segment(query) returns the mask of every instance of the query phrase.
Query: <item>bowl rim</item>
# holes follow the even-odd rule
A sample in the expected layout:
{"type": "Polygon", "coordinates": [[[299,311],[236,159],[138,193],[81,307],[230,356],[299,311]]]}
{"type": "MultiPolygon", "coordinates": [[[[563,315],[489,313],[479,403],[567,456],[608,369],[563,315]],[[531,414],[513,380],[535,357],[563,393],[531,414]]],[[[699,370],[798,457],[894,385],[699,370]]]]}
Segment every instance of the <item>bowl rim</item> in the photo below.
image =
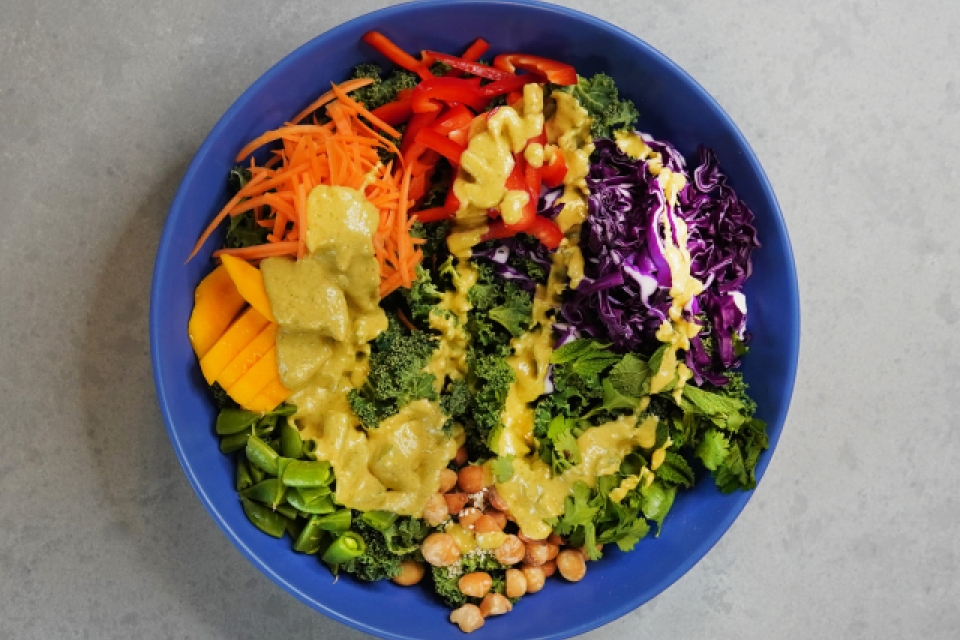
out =
{"type": "MultiPolygon", "coordinates": [[[[798,365],[801,323],[799,287],[792,247],[781,208],[768,178],[748,141],[732,119],[712,95],[703,88],[687,71],[647,42],[623,28],[581,11],[538,0],[413,0],[375,10],[355,17],[313,37],[286,55],[264,72],[234,101],[209,132],[184,173],[168,214],[157,250],[151,285],[149,324],[151,364],[159,405],[166,429],[182,469],[204,507],[227,537],[251,563],[283,589],[305,604],[331,618],[354,629],[379,637],[400,640],[415,640],[415,636],[389,631],[340,613],[291,584],[253,553],[220,512],[198,480],[184,453],[183,445],[171,421],[171,399],[163,383],[160,361],[160,328],[162,324],[160,297],[162,276],[159,257],[170,252],[171,245],[175,242],[172,223],[186,207],[186,188],[212,151],[214,141],[237,113],[243,111],[269,77],[309,55],[318,40],[334,37],[338,33],[366,23],[382,23],[414,6],[483,5],[533,7],[587,23],[594,27],[630,41],[687,82],[696,94],[717,113],[743,150],[750,169],[756,175],[762,194],[769,202],[773,215],[772,223],[784,240],[783,252],[790,288],[785,293],[792,306],[791,320],[798,330],[784,337],[788,356],[783,393],[785,399],[780,412],[771,418],[768,449],[757,465],[756,478],[758,487],[774,453],[785,423],[794,390],[798,365]]],[[[563,631],[541,636],[541,640],[567,638],[594,630],[631,612],[665,591],[702,559],[726,533],[746,506],[756,489],[728,496],[733,503],[726,517],[718,521],[710,533],[662,582],[662,588],[645,600],[642,594],[620,606],[607,610],[563,631]]]]}

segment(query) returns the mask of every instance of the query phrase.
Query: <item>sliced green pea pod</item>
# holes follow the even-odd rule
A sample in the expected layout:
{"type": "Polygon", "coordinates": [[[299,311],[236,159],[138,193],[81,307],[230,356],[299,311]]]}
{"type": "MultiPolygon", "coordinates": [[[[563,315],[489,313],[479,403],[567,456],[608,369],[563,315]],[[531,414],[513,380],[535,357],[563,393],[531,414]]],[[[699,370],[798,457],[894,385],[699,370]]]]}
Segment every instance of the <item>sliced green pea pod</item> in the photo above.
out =
{"type": "Polygon", "coordinates": [[[305,525],[305,521],[301,518],[286,518],[287,521],[285,529],[286,533],[290,536],[292,540],[297,540],[299,537],[305,525]]]}
{"type": "Polygon", "coordinates": [[[313,488],[296,488],[297,491],[302,497],[305,502],[313,502],[327,496],[331,496],[332,490],[328,485],[323,487],[313,488]]]}
{"type": "Polygon", "coordinates": [[[288,403],[284,403],[272,411],[268,412],[266,415],[271,416],[276,416],[289,417],[295,414],[297,410],[296,406],[288,403]]]}
{"type": "Polygon", "coordinates": [[[245,459],[240,459],[237,461],[236,474],[236,491],[241,492],[255,484],[250,472],[249,465],[245,459]]]}
{"type": "Polygon", "coordinates": [[[220,439],[220,451],[224,454],[230,454],[244,449],[250,434],[244,433],[236,434],[225,436],[220,439]]]}
{"type": "Polygon", "coordinates": [[[336,565],[343,564],[362,555],[366,548],[363,538],[354,532],[350,531],[346,531],[334,541],[322,556],[322,560],[329,565],[336,565]]]}
{"type": "Polygon", "coordinates": [[[274,510],[284,499],[286,489],[278,479],[274,478],[269,478],[241,492],[241,496],[269,506],[274,510]]]}
{"type": "Polygon", "coordinates": [[[253,481],[253,484],[257,484],[261,482],[266,478],[266,474],[258,467],[255,465],[251,464],[247,460],[247,464],[249,471],[250,475],[253,481]]]}
{"type": "Polygon", "coordinates": [[[278,471],[277,478],[282,480],[282,479],[289,464],[294,461],[292,459],[281,456],[278,460],[278,471]]]}
{"type": "Polygon", "coordinates": [[[291,488],[287,491],[286,498],[287,502],[301,512],[308,514],[326,514],[333,513],[336,509],[331,496],[327,495],[311,501],[306,500],[299,490],[291,488]]]}
{"type": "Polygon", "coordinates": [[[281,454],[286,457],[294,459],[301,458],[303,451],[303,442],[299,432],[296,428],[285,420],[280,430],[281,454]]]}
{"type": "Polygon", "coordinates": [[[255,434],[262,439],[270,435],[274,432],[277,422],[277,417],[268,415],[260,419],[255,428],[255,434]]]}
{"type": "Polygon", "coordinates": [[[296,519],[299,515],[298,510],[291,505],[287,504],[280,504],[276,506],[275,510],[279,513],[290,519],[296,519]]]}
{"type": "Polygon", "coordinates": [[[315,461],[317,460],[316,449],[316,440],[308,439],[303,441],[303,446],[302,457],[308,460],[315,461]]]}
{"type": "Polygon", "coordinates": [[[347,531],[350,527],[352,520],[352,513],[350,509],[343,509],[329,515],[319,516],[317,526],[325,530],[337,533],[347,531]]]}
{"type": "Polygon", "coordinates": [[[292,461],[286,469],[281,481],[287,486],[301,488],[315,488],[325,486],[331,481],[331,468],[328,462],[322,461],[292,461]]]}
{"type": "Polygon", "coordinates": [[[222,436],[237,434],[246,431],[258,421],[259,415],[252,412],[241,409],[228,408],[220,411],[216,421],[216,433],[222,436]]]}
{"type": "Polygon", "coordinates": [[[395,513],[387,511],[369,511],[364,513],[360,516],[363,520],[382,533],[387,532],[399,516],[395,513]]]}
{"type": "Polygon", "coordinates": [[[259,468],[266,473],[276,477],[279,473],[279,454],[269,446],[266,442],[255,436],[249,436],[246,445],[246,455],[251,464],[259,468]]]}
{"type": "Polygon", "coordinates": [[[276,538],[281,538],[285,531],[287,519],[282,515],[276,512],[271,509],[246,498],[241,498],[243,509],[246,515],[253,525],[265,533],[276,538]]]}
{"type": "Polygon", "coordinates": [[[318,526],[318,517],[314,516],[309,519],[295,540],[293,547],[295,551],[308,554],[315,554],[319,549],[326,532],[318,526]]]}

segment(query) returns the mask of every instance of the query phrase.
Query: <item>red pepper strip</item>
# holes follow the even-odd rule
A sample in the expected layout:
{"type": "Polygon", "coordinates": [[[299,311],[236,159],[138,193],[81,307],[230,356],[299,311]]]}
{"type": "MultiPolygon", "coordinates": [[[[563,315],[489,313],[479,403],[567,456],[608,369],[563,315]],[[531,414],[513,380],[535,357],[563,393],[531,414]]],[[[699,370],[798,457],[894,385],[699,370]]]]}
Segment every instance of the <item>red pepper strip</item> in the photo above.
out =
{"type": "Polygon", "coordinates": [[[400,146],[400,150],[405,162],[408,163],[415,159],[426,149],[421,146],[415,153],[410,153],[411,149],[414,145],[416,136],[419,131],[425,127],[432,124],[436,118],[437,112],[429,112],[427,113],[414,113],[408,124],[400,146]]]}
{"type": "MultiPolygon", "coordinates": [[[[425,195],[428,183],[427,176],[431,167],[426,170],[421,170],[421,173],[412,176],[408,192],[408,198],[415,201],[418,200],[425,195]]],[[[419,163],[415,166],[419,167],[419,163]]]]}
{"type": "Polygon", "coordinates": [[[528,165],[522,154],[516,154],[514,167],[505,184],[507,189],[513,191],[525,191],[528,195],[527,204],[523,206],[521,219],[512,224],[506,225],[515,232],[523,231],[530,226],[536,216],[540,189],[539,170],[528,165]]]}
{"type": "Polygon", "coordinates": [[[414,141],[423,145],[427,148],[435,151],[439,153],[455,164],[459,164],[461,155],[465,149],[465,146],[457,143],[430,127],[427,127],[420,130],[417,134],[414,141]]]}
{"type": "Polygon", "coordinates": [[[519,53],[500,54],[495,58],[493,66],[503,71],[513,73],[520,69],[540,74],[545,77],[549,82],[560,85],[572,85],[577,83],[577,75],[575,69],[570,65],[551,59],[519,53]]]}
{"type": "Polygon", "coordinates": [[[461,104],[457,104],[446,111],[436,121],[431,127],[435,131],[446,136],[453,132],[469,126],[475,116],[471,111],[461,104]]]}
{"type": "Polygon", "coordinates": [[[444,211],[448,213],[451,217],[456,214],[460,207],[460,203],[454,191],[453,185],[451,182],[443,207],[444,211]]]}
{"type": "Polygon", "coordinates": [[[548,188],[555,188],[562,184],[567,172],[567,167],[562,150],[558,148],[555,152],[552,161],[548,164],[543,166],[541,170],[541,174],[543,182],[548,188]]]}
{"type": "Polygon", "coordinates": [[[524,85],[544,81],[543,77],[536,74],[532,73],[514,76],[511,76],[501,80],[495,81],[480,88],[480,93],[484,96],[491,97],[504,94],[508,94],[512,91],[520,90],[524,85]]]}
{"type": "Polygon", "coordinates": [[[525,210],[529,207],[535,216],[538,206],[542,182],[541,167],[534,167],[528,163],[525,163],[524,174],[524,179],[527,191],[530,197],[528,204],[525,210]]]}
{"type": "Polygon", "coordinates": [[[496,239],[505,239],[513,236],[517,234],[518,230],[512,228],[507,225],[501,220],[496,220],[489,224],[487,232],[481,237],[481,241],[483,242],[496,239]]]}
{"type": "Polygon", "coordinates": [[[452,213],[448,212],[442,207],[436,207],[428,209],[422,210],[413,214],[416,218],[425,223],[430,222],[434,222],[449,219],[454,216],[452,213]]]}
{"type": "Polygon", "coordinates": [[[403,91],[410,91],[412,94],[412,90],[402,90],[398,95],[398,100],[383,105],[370,112],[391,126],[397,126],[406,123],[412,116],[411,100],[409,94],[404,98],[400,97],[403,91]]]}
{"type": "Polygon", "coordinates": [[[526,229],[525,233],[538,239],[547,249],[554,250],[559,246],[564,236],[557,223],[543,216],[536,216],[532,224],[526,229]]]}
{"type": "Polygon", "coordinates": [[[433,51],[427,51],[425,54],[453,68],[461,70],[476,76],[493,80],[499,80],[515,75],[484,64],[433,51]]]}
{"type": "Polygon", "coordinates": [[[388,38],[381,33],[376,31],[368,31],[361,39],[395,64],[402,68],[415,73],[419,75],[423,81],[434,77],[427,66],[405,52],[388,38]]]}
{"type": "Polygon", "coordinates": [[[471,80],[456,78],[434,78],[422,81],[414,90],[412,97],[412,109],[414,113],[438,112],[440,108],[440,102],[448,103],[455,102],[467,105],[476,111],[482,111],[488,103],[486,93],[481,93],[477,83],[471,80]]]}
{"type": "MultiPolygon", "coordinates": [[[[488,42],[481,38],[477,38],[467,49],[461,57],[464,60],[475,62],[481,58],[484,53],[488,50],[490,46],[488,42]]],[[[460,71],[452,68],[446,72],[445,76],[450,77],[458,77],[462,75],[460,71]]]]}
{"type": "Polygon", "coordinates": [[[511,91],[507,94],[506,103],[508,105],[512,105],[514,104],[523,98],[522,92],[518,90],[513,90],[515,91],[511,91]]]}

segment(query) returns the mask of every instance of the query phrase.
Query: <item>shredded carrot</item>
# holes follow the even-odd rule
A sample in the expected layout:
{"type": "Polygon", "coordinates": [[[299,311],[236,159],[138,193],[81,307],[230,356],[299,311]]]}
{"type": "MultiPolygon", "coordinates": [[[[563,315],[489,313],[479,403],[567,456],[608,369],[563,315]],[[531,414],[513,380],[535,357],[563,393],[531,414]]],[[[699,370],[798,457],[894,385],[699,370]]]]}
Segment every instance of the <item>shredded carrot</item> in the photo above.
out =
{"type": "Polygon", "coordinates": [[[414,200],[423,195],[425,167],[419,162],[406,167],[401,159],[396,171],[392,161],[385,166],[380,161],[377,150],[385,149],[401,157],[397,146],[386,136],[399,137],[399,133],[346,94],[371,82],[368,78],[336,85],[285,126],[260,135],[244,147],[237,156],[238,163],[249,157],[251,179],[223,208],[204,232],[190,257],[194,256],[224,218],[253,210],[257,225],[269,231],[266,244],[236,249],[221,249],[213,255],[233,255],[252,262],[275,256],[302,258],[307,254],[307,201],[309,192],[317,185],[345,186],[360,191],[379,212],[379,223],[373,238],[374,253],[380,269],[381,295],[385,296],[399,287],[412,287],[416,266],[422,259],[421,240],[410,235],[415,218],[409,212],[414,200]],[[268,162],[258,166],[251,155],[260,148],[273,143],[268,162]],[[324,106],[330,118],[330,123],[318,124],[315,112],[324,106]]]}

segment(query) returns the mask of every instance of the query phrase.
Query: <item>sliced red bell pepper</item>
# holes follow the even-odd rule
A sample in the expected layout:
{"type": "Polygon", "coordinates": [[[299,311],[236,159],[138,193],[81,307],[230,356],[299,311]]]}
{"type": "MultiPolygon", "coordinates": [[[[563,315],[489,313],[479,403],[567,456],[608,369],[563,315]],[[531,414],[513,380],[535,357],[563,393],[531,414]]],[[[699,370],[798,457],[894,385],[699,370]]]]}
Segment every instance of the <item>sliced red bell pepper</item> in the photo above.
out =
{"type": "Polygon", "coordinates": [[[437,112],[429,112],[425,113],[414,113],[409,122],[400,145],[400,151],[405,163],[411,163],[417,159],[427,148],[423,145],[415,142],[416,134],[425,127],[430,125],[436,120],[437,112]]]}
{"type": "Polygon", "coordinates": [[[493,66],[506,72],[515,73],[517,69],[520,69],[539,74],[552,83],[560,85],[572,85],[577,83],[577,75],[574,66],[551,59],[519,53],[500,54],[495,58],[493,66]]]}
{"type": "Polygon", "coordinates": [[[443,206],[422,210],[413,214],[418,219],[423,223],[434,222],[449,219],[453,217],[453,213],[446,211],[443,206]]]}
{"type": "Polygon", "coordinates": [[[502,219],[498,219],[489,224],[487,232],[481,237],[481,242],[498,239],[504,239],[515,236],[520,231],[505,224],[502,219]]]}
{"type": "Polygon", "coordinates": [[[555,152],[552,161],[541,168],[541,174],[543,182],[548,188],[555,188],[562,184],[567,172],[567,165],[562,151],[558,148],[555,152]]]}
{"type": "Polygon", "coordinates": [[[457,104],[446,111],[438,118],[431,128],[443,135],[448,135],[452,132],[469,126],[475,116],[468,108],[461,104],[457,104]]]}
{"type": "MultiPolygon", "coordinates": [[[[467,49],[461,57],[464,60],[475,62],[481,58],[484,53],[488,50],[490,46],[488,42],[481,38],[477,38],[467,49]]],[[[462,71],[452,68],[445,73],[445,77],[458,77],[462,76],[462,71]]]]}
{"type": "Polygon", "coordinates": [[[514,104],[523,98],[523,93],[519,90],[515,90],[508,93],[506,99],[506,104],[510,105],[514,104]]]}
{"type": "Polygon", "coordinates": [[[510,76],[501,80],[497,80],[480,88],[480,91],[483,96],[492,97],[504,94],[508,94],[513,91],[521,90],[524,85],[537,82],[542,82],[543,78],[536,74],[521,74],[523,75],[510,76]]]}
{"type": "Polygon", "coordinates": [[[427,170],[421,169],[416,175],[412,175],[408,192],[408,199],[416,201],[425,195],[428,184],[428,176],[431,168],[425,169],[427,170]]]}
{"type": "Polygon", "coordinates": [[[428,66],[422,62],[411,56],[381,33],[376,31],[368,31],[361,39],[366,43],[375,49],[395,64],[406,70],[416,73],[423,81],[435,77],[430,71],[428,66]]]}
{"type": "Polygon", "coordinates": [[[483,110],[488,102],[486,94],[482,93],[477,82],[468,79],[439,77],[422,81],[413,91],[412,98],[412,109],[413,113],[438,112],[442,103],[449,103],[454,102],[466,105],[477,111],[483,110]]]}
{"type": "Polygon", "coordinates": [[[436,60],[452,67],[479,77],[486,78],[492,80],[500,80],[515,75],[478,62],[467,60],[446,54],[432,51],[424,52],[436,60]]]}
{"type": "Polygon", "coordinates": [[[536,216],[534,221],[524,232],[536,238],[548,249],[553,250],[557,248],[565,237],[557,224],[557,223],[543,216],[536,216]]]}
{"type": "Polygon", "coordinates": [[[396,101],[385,104],[371,111],[371,113],[392,126],[397,126],[405,123],[411,118],[412,114],[411,102],[412,89],[405,89],[398,92],[396,101]]]}
{"type": "Polygon", "coordinates": [[[528,195],[527,204],[523,206],[521,219],[506,226],[515,231],[525,230],[533,221],[536,216],[540,189],[539,180],[539,171],[535,168],[529,166],[522,154],[516,154],[514,167],[507,179],[505,185],[508,190],[515,191],[525,191],[528,195]]]}
{"type": "Polygon", "coordinates": [[[442,155],[455,164],[460,164],[460,157],[465,149],[465,146],[454,141],[440,133],[431,127],[424,127],[417,133],[414,141],[423,145],[427,148],[435,151],[442,155]]]}

